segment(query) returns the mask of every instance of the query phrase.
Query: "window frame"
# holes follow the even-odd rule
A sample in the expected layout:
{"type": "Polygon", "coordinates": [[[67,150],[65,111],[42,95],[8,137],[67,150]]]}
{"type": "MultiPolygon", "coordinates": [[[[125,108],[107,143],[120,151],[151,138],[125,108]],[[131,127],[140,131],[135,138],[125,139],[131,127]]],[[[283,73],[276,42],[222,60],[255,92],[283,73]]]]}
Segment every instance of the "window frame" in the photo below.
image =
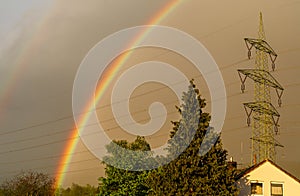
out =
{"type": "Polygon", "coordinates": [[[271,181],[270,184],[270,195],[273,196],[284,196],[284,182],[275,181],[271,181]],[[282,195],[274,195],[272,192],[272,185],[274,184],[281,185],[282,189],[282,195]]]}
{"type": "Polygon", "coordinates": [[[250,192],[251,196],[263,196],[264,194],[264,182],[263,181],[253,180],[251,181],[250,182],[250,192]],[[262,184],[262,194],[253,194],[252,191],[252,184],[262,184]]]}

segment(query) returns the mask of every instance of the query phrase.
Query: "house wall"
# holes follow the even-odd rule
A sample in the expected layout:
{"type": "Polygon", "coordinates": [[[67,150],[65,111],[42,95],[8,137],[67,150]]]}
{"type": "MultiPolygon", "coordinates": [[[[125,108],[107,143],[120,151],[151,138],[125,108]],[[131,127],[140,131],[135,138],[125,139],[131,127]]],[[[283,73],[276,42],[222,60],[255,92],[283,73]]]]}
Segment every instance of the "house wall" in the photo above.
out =
{"type": "Polygon", "coordinates": [[[263,184],[263,195],[266,196],[270,196],[271,194],[271,182],[275,182],[282,183],[283,185],[283,195],[286,196],[295,196],[299,195],[300,196],[300,183],[298,182],[294,179],[269,162],[266,162],[260,166],[247,174],[242,178],[237,181],[237,184],[240,189],[240,196],[249,196],[251,195],[250,184],[251,181],[255,181],[262,182],[263,184]]]}

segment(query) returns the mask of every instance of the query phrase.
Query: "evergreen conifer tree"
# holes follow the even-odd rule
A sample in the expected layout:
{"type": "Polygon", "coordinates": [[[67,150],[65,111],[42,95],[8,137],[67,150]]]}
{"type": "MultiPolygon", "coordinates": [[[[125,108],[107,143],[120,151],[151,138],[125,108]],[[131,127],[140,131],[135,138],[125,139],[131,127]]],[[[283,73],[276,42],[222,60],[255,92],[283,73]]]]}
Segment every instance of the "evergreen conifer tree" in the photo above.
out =
{"type": "Polygon", "coordinates": [[[174,156],[175,159],[168,164],[152,171],[148,176],[147,183],[151,187],[150,195],[211,195],[215,196],[220,195],[237,195],[237,190],[235,183],[235,168],[230,168],[226,160],[227,151],[223,149],[220,137],[209,125],[210,115],[201,110],[206,106],[205,100],[200,97],[199,91],[191,81],[188,92],[184,93],[182,98],[183,102],[182,106],[177,108],[181,116],[181,120],[172,122],[173,126],[170,136],[173,139],[168,141],[168,158],[174,156]],[[184,151],[179,154],[181,148],[188,144],[188,146],[184,151]],[[203,141],[207,133],[205,141],[203,141]],[[200,146],[201,148],[199,153],[200,146]]]}

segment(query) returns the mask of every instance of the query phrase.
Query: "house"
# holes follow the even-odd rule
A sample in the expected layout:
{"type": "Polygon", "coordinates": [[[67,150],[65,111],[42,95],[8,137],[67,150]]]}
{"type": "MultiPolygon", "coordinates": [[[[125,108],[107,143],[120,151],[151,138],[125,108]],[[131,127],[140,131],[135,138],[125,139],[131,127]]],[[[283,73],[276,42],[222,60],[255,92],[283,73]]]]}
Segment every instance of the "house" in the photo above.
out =
{"type": "Polygon", "coordinates": [[[240,196],[300,196],[300,180],[270,160],[265,160],[245,170],[238,175],[236,183],[240,190],[240,196]]]}

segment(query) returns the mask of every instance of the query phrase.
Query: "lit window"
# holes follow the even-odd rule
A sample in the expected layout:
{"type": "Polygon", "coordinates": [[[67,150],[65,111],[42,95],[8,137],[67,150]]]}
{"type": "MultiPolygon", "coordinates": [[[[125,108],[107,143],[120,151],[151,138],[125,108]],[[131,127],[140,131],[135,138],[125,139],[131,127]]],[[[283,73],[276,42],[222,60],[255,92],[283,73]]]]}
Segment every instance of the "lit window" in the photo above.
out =
{"type": "Polygon", "coordinates": [[[277,183],[271,183],[271,196],[283,196],[283,184],[277,183]]]}
{"type": "Polygon", "coordinates": [[[251,194],[254,195],[263,195],[263,183],[251,183],[251,194]]]}

